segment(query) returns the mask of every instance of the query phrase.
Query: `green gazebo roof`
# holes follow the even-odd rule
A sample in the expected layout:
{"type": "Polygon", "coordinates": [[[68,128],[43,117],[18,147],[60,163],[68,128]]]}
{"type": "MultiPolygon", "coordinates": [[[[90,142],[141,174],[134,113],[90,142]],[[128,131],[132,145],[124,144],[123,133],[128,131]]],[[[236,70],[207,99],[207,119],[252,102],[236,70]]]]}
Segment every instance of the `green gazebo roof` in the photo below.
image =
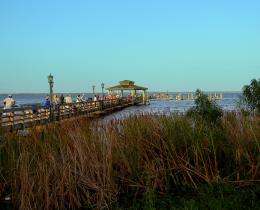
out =
{"type": "Polygon", "coordinates": [[[107,89],[107,90],[112,91],[116,91],[120,90],[118,91],[127,90],[144,90],[142,91],[148,90],[148,88],[140,86],[138,86],[134,84],[136,82],[129,80],[123,80],[125,81],[121,81],[120,80],[119,85],[108,88],[107,89]]]}

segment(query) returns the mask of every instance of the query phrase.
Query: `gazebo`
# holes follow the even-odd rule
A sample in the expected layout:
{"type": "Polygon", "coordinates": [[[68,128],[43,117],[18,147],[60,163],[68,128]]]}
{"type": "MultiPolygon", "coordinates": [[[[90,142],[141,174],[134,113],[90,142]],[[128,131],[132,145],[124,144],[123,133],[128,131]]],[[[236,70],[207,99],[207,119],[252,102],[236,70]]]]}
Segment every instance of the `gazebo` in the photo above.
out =
{"type": "Polygon", "coordinates": [[[135,85],[135,82],[130,80],[119,81],[119,85],[108,88],[107,89],[110,95],[111,95],[113,91],[120,91],[122,96],[123,96],[124,91],[128,91],[131,92],[132,96],[136,97],[137,93],[137,91],[142,91],[142,93],[143,103],[146,104],[147,100],[147,92],[148,88],[140,86],[135,85]]]}

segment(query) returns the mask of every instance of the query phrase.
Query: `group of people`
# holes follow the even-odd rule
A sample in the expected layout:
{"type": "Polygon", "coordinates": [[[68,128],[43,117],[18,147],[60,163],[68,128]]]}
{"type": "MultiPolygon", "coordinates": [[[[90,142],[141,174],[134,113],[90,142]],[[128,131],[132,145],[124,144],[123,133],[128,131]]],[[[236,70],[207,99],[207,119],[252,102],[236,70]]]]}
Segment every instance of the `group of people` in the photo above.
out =
{"type": "MultiPolygon", "coordinates": [[[[55,105],[71,104],[73,103],[73,99],[71,95],[66,95],[65,98],[63,94],[59,95],[61,96],[55,95],[53,95],[52,101],[54,106],[55,105]]],[[[16,104],[16,102],[13,97],[12,95],[8,95],[8,97],[3,100],[4,109],[9,109],[13,108],[16,104]]],[[[107,100],[116,99],[120,98],[120,95],[111,95],[105,96],[99,97],[101,96],[94,95],[93,99],[89,99],[95,102],[101,100],[107,100]]],[[[41,105],[45,108],[49,108],[51,105],[50,97],[51,96],[47,95],[46,96],[42,102],[41,105]]],[[[82,95],[77,95],[76,99],[76,103],[84,102],[88,100],[84,99],[84,94],[82,95]]]]}
{"type": "Polygon", "coordinates": [[[123,96],[119,95],[120,94],[114,94],[112,95],[108,95],[103,97],[104,100],[111,100],[118,99],[123,96]]]}
{"type": "Polygon", "coordinates": [[[112,94],[110,95],[102,95],[104,96],[96,95],[94,96],[93,101],[106,100],[112,100],[121,98],[122,96],[118,94],[112,94]]]}
{"type": "MultiPolygon", "coordinates": [[[[59,105],[68,104],[72,104],[73,102],[72,96],[70,95],[68,95],[64,97],[64,96],[62,93],[60,96],[56,95],[53,95],[52,101],[53,103],[53,105],[59,105]]],[[[50,98],[49,95],[47,95],[44,100],[43,99],[41,106],[47,108],[51,106],[50,98]]],[[[76,103],[83,102],[85,101],[83,97],[85,96],[83,95],[78,95],[76,99],[76,103]]]]}

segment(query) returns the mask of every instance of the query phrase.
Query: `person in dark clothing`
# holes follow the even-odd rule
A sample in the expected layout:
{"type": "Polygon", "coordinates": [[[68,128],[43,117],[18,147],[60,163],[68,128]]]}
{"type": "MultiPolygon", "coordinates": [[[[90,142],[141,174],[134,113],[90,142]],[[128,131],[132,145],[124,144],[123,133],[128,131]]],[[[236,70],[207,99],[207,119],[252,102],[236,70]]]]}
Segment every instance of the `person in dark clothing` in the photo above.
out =
{"type": "Polygon", "coordinates": [[[37,104],[33,104],[32,107],[33,114],[36,116],[38,115],[38,105],[37,104]]]}
{"type": "Polygon", "coordinates": [[[60,104],[64,104],[65,100],[64,102],[64,96],[65,95],[61,94],[60,99],[60,104]]]}

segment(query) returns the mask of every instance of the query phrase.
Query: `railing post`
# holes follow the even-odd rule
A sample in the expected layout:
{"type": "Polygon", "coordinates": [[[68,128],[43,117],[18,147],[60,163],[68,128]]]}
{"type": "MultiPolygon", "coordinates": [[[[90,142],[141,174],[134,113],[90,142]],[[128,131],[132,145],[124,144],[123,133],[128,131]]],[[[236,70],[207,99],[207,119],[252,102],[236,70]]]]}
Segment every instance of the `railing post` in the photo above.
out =
{"type": "Polygon", "coordinates": [[[11,113],[10,111],[9,120],[11,124],[12,129],[13,131],[14,125],[14,112],[12,111],[11,113]]]}
{"type": "Polygon", "coordinates": [[[33,117],[34,119],[33,111],[31,110],[29,110],[29,114],[28,112],[31,124],[33,123],[33,117]]]}
{"type": "Polygon", "coordinates": [[[70,110],[69,117],[75,116],[74,115],[74,108],[72,102],[70,105],[70,110]]]}
{"type": "Polygon", "coordinates": [[[85,115],[87,111],[87,102],[83,102],[83,111],[85,115]]]}
{"type": "Polygon", "coordinates": [[[101,102],[100,100],[101,104],[100,107],[101,105],[101,110],[105,109],[104,108],[104,103],[103,98],[101,102]]]}
{"type": "Polygon", "coordinates": [[[39,110],[39,106],[38,108],[37,114],[39,123],[40,125],[42,121],[42,108],[41,106],[39,110]]]}
{"type": "Polygon", "coordinates": [[[23,108],[22,113],[21,119],[22,123],[20,124],[22,124],[22,128],[24,128],[25,120],[25,112],[23,108]]]}
{"type": "Polygon", "coordinates": [[[56,114],[57,112],[56,120],[59,121],[60,119],[60,105],[57,105],[57,107],[56,114]]]}
{"type": "Polygon", "coordinates": [[[2,120],[3,110],[1,108],[0,113],[0,132],[2,128],[2,120]]]}
{"type": "Polygon", "coordinates": [[[59,107],[59,120],[63,119],[64,107],[65,107],[64,104],[61,104],[59,107]]]}
{"type": "Polygon", "coordinates": [[[50,120],[50,109],[45,108],[45,112],[46,124],[48,119],[49,122],[50,120]]]}
{"type": "Polygon", "coordinates": [[[49,108],[49,119],[51,123],[53,120],[53,108],[52,103],[49,108]]]}

